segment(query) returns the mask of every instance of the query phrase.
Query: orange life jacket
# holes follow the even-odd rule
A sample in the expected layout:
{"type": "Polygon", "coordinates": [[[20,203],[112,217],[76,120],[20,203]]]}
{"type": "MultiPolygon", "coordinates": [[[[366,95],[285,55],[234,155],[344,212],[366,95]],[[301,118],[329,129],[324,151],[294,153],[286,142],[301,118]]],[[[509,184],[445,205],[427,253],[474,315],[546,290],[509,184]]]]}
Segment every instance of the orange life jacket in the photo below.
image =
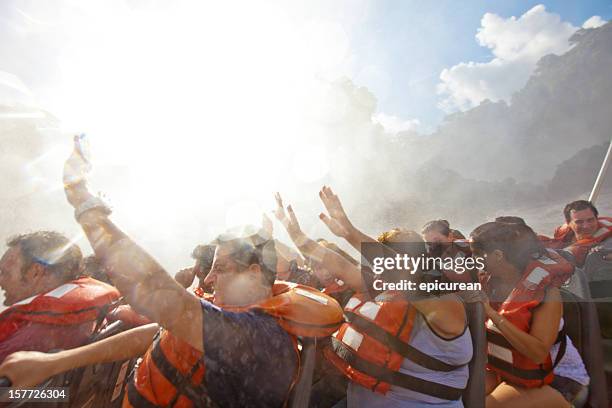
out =
{"type": "MultiPolygon", "coordinates": [[[[216,405],[208,396],[204,382],[205,373],[203,353],[164,330],[147,352],[135,373],[133,381],[128,384],[124,407],[153,407],[166,406],[175,407],[212,406],[216,405]]],[[[312,288],[292,283],[277,281],[273,287],[273,296],[259,303],[246,307],[224,307],[225,310],[239,311],[260,310],[275,318],[281,327],[290,335],[297,346],[297,336],[318,338],[328,336],[339,328],[343,320],[342,310],[334,299],[312,288]]],[[[299,362],[299,354],[296,346],[296,357],[299,362]]]]}
{"type": "Polygon", "coordinates": [[[54,325],[76,325],[88,322],[93,322],[104,317],[110,304],[118,299],[120,295],[116,288],[104,283],[88,277],[82,277],[57,287],[50,291],[33,296],[16,303],[5,310],[0,315],[0,343],[21,328],[31,323],[40,323],[54,325]]]}
{"type": "MultiPolygon", "coordinates": [[[[530,262],[526,268],[521,279],[499,308],[498,313],[519,329],[525,332],[529,332],[534,308],[540,305],[544,298],[548,288],[561,286],[570,277],[574,270],[574,266],[552,250],[548,250],[548,254],[530,262]]],[[[543,363],[539,364],[518,352],[506,339],[489,319],[487,323],[488,357],[488,368],[498,373],[504,380],[528,388],[540,387],[551,383],[554,377],[553,368],[563,355],[565,344],[565,331],[560,331],[556,342],[562,342],[554,364],[549,355],[543,363]]]]}
{"type": "Polygon", "coordinates": [[[463,367],[450,365],[423,353],[408,344],[417,312],[413,305],[397,292],[385,292],[374,300],[368,299],[362,294],[354,295],[345,306],[345,316],[347,320],[332,338],[332,347],[324,350],[325,357],[350,380],[368,389],[386,395],[392,384],[425,394],[448,400],[456,400],[462,397],[463,390],[417,378],[398,371],[405,357],[417,364],[432,370],[448,372],[463,367]]]}
{"type": "Polygon", "coordinates": [[[566,224],[556,228],[552,239],[544,236],[539,236],[543,243],[547,248],[558,249],[567,249],[573,254],[576,260],[576,264],[579,266],[583,265],[590,249],[595,245],[611,237],[612,237],[612,218],[608,217],[598,217],[598,228],[592,236],[574,241],[575,235],[571,228],[566,224]]]}

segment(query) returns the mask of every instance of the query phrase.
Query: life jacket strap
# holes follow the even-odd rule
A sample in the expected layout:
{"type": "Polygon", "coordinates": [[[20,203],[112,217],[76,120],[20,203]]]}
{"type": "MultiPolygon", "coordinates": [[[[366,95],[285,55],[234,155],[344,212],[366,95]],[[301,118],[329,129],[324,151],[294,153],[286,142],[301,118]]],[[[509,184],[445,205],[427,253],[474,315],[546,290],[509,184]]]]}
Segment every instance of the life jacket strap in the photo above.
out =
{"type": "Polygon", "coordinates": [[[353,312],[345,311],[345,316],[350,325],[355,328],[387,346],[402,356],[421,366],[431,370],[446,372],[454,371],[464,365],[451,365],[424,353],[405,342],[388,332],[369,320],[353,312]]]}
{"type": "Polygon", "coordinates": [[[461,399],[464,389],[452,387],[418,378],[398,371],[396,372],[369,362],[361,358],[340,341],[332,337],[332,347],[337,356],[343,360],[353,368],[367,375],[377,379],[381,382],[384,382],[434,397],[446,400],[456,400],[461,399]]]}
{"type": "MultiPolygon", "coordinates": [[[[559,330],[559,332],[554,344],[559,344],[559,349],[555,359],[550,370],[546,370],[541,368],[537,369],[524,369],[516,367],[511,363],[490,354],[488,356],[488,363],[497,368],[515,377],[516,377],[528,380],[540,380],[542,381],[551,373],[561,360],[565,353],[567,344],[567,339],[565,329],[559,330]]],[[[514,348],[502,334],[487,329],[487,341],[513,351],[516,352],[514,348]]]]}
{"type": "Polygon", "coordinates": [[[199,363],[195,364],[190,373],[185,376],[171,364],[165,356],[160,344],[160,337],[157,337],[152,346],[151,357],[154,364],[168,381],[173,384],[177,391],[174,401],[168,406],[172,407],[180,395],[184,395],[192,401],[196,407],[208,407],[212,408],[217,406],[210,398],[208,391],[204,384],[194,386],[191,382],[191,378],[193,374],[202,365],[199,363]]]}

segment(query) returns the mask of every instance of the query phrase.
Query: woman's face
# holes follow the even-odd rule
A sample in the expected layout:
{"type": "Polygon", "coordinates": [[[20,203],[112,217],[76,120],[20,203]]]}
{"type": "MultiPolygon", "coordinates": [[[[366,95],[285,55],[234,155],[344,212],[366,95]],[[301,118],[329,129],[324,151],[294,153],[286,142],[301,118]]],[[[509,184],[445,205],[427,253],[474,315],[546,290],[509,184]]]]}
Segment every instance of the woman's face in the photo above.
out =
{"type": "Polygon", "coordinates": [[[478,271],[486,276],[494,277],[499,275],[504,269],[507,263],[504,256],[503,252],[500,250],[495,250],[487,252],[483,250],[476,248],[472,247],[472,253],[474,257],[482,258],[485,269],[478,271]]]}

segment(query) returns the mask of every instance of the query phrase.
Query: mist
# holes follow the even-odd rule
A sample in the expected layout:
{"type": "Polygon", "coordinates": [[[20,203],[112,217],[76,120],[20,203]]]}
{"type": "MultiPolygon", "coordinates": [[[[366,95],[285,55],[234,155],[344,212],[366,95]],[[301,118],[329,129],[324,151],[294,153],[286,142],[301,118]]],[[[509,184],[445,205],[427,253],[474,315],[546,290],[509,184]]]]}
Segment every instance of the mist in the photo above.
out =
{"type": "MultiPolygon", "coordinates": [[[[323,209],[317,194],[322,184],[333,186],[355,224],[373,236],[398,225],[418,230],[429,219],[444,218],[465,233],[500,214],[523,215],[535,229],[548,234],[560,223],[564,203],[588,195],[611,136],[610,98],[612,94],[612,24],[577,31],[567,52],[542,58],[525,86],[508,101],[485,101],[466,111],[449,114],[433,132],[393,131],[377,122],[377,95],[354,81],[350,58],[351,29],[365,17],[361,12],[346,14],[347,7],[314,2],[308,7],[270,3],[267,9],[249,9],[258,19],[232,15],[230,5],[211,10],[187,1],[173,7],[125,1],[101,2],[86,10],[70,0],[55,9],[8,1],[3,6],[8,25],[0,50],[4,63],[0,85],[0,238],[41,229],[57,230],[76,240],[86,253],[91,252],[64,197],[61,182],[62,166],[71,149],[71,134],[85,131],[91,143],[94,171],[91,177],[92,190],[103,193],[113,208],[113,221],[160,261],[171,274],[191,264],[190,251],[233,225],[260,223],[262,213],[273,209],[273,192],[278,191],[292,204],[306,233],[315,238],[326,237],[347,247],[329,234],[317,216],[323,209]],[[235,36],[236,26],[251,36],[235,36]],[[105,35],[112,19],[113,32],[105,35]]],[[[609,179],[599,202],[603,216],[612,211],[610,196],[612,184],[609,179]]],[[[275,234],[288,243],[280,225],[275,223],[275,234]]]]}

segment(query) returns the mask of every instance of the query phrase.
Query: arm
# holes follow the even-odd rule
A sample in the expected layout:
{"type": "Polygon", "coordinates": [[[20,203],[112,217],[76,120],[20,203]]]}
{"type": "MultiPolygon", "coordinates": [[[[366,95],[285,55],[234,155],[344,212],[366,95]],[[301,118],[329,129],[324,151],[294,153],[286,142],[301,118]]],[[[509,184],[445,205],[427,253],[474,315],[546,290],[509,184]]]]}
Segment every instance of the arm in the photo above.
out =
{"type": "Polygon", "coordinates": [[[378,242],[356,228],[349,219],[340,201],[338,196],[334,193],[330,187],[324,186],[318,194],[329,214],[322,213],[318,216],[336,236],[343,238],[352,246],[357,250],[361,252],[361,243],[366,242],[378,242]]]}
{"type": "Polygon", "coordinates": [[[12,380],[12,387],[23,388],[34,386],[55,375],[77,368],[94,364],[125,360],[142,355],[147,350],[159,328],[156,324],[150,324],[123,332],[95,343],[69,350],[62,351],[57,353],[44,353],[32,351],[23,351],[12,354],[0,365],[0,376],[5,376],[12,380]]]}
{"type": "Polygon", "coordinates": [[[487,315],[500,330],[504,336],[516,350],[537,363],[541,363],[545,361],[558,335],[559,326],[563,311],[560,292],[557,288],[552,288],[547,291],[545,298],[540,306],[534,311],[531,326],[529,333],[524,332],[506,320],[499,314],[487,303],[485,303],[485,308],[487,315]]]}
{"type": "Polygon", "coordinates": [[[365,291],[360,269],[338,254],[308,237],[302,230],[291,206],[287,206],[287,214],[285,211],[280,194],[276,193],[277,208],[275,212],[276,217],[284,226],[293,242],[303,255],[314,259],[321,263],[327,270],[337,278],[341,280],[352,289],[359,292],[365,291]]]}
{"type": "MultiPolygon", "coordinates": [[[[97,257],[103,262],[114,285],[125,295],[135,311],[158,323],[199,351],[203,351],[202,340],[202,313],[199,300],[188,292],[176,281],[146,252],[117,227],[108,217],[109,210],[98,206],[82,213],[78,219],[97,257]]],[[[74,177],[75,170],[83,160],[76,146],[71,156],[67,161],[64,170],[64,180],[80,180],[76,183],[66,184],[65,190],[68,201],[75,209],[83,208],[83,204],[90,202],[94,198],[87,188],[84,176],[74,177]]]]}
{"type": "MultiPolygon", "coordinates": [[[[442,337],[451,338],[461,334],[465,327],[465,309],[461,301],[453,296],[431,297],[411,300],[416,309],[423,314],[430,326],[442,337]]],[[[361,252],[361,244],[366,243],[378,243],[378,241],[367,235],[355,227],[349,219],[338,197],[330,187],[324,186],[319,193],[321,199],[329,215],[321,213],[319,217],[335,235],[345,238],[352,246],[361,252]]],[[[391,248],[385,247],[381,244],[381,252],[375,256],[392,256],[396,252],[391,248]]]]}

